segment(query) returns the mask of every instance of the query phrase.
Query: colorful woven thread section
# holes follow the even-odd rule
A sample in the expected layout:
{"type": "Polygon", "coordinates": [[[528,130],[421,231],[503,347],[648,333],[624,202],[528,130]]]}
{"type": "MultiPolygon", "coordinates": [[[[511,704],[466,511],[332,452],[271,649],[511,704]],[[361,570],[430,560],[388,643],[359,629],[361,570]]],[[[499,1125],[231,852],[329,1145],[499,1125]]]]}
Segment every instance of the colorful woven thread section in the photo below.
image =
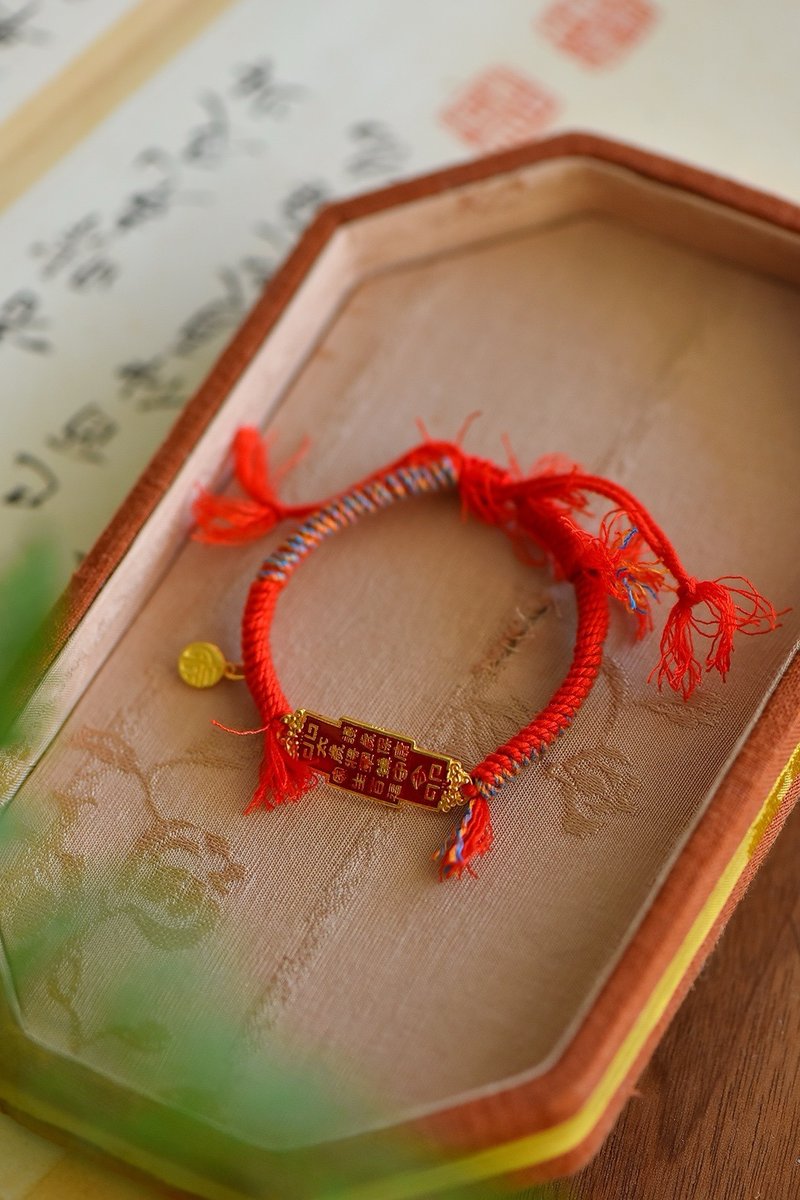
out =
{"type": "Polygon", "coordinates": [[[383,477],[344,494],[316,512],[296,528],[276,550],[266,558],[258,573],[258,578],[283,583],[298,564],[327,537],[354,523],[363,516],[374,513],[398,501],[455,487],[458,479],[454,463],[447,456],[438,461],[416,467],[401,467],[383,477]]]}

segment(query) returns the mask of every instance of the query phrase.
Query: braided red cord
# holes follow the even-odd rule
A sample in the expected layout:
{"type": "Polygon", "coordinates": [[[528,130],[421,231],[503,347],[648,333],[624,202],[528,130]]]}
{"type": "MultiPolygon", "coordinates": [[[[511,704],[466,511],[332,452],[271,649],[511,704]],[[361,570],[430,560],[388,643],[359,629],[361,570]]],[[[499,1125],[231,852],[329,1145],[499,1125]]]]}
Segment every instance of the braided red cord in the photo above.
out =
{"type": "Polygon", "coordinates": [[[450,487],[459,490],[465,512],[501,528],[530,562],[548,557],[556,574],[574,585],[577,608],[576,638],[572,661],[563,681],[547,705],[531,722],[477,765],[463,791],[468,806],[452,837],[437,855],[442,877],[472,872],[474,859],[488,850],[493,839],[488,803],[501,786],[543,751],[570,725],[598,676],[609,623],[608,597],[622,601],[636,616],[640,635],[651,626],[650,605],[671,575],[677,596],[661,636],[661,657],[653,673],[688,698],[705,669],[727,674],[735,631],[758,633],[777,627],[776,611],[743,576],[702,582],[688,575],[670,541],[637,499],[621,486],[572,466],[550,465],[525,478],[512,460],[512,470],[464,453],[457,444],[427,441],[322,505],[282,506],[275,493],[263,444],[256,430],[241,429],[234,445],[237,478],[248,498],[215,497],[203,492],[195,506],[199,539],[215,542],[238,542],[261,536],[287,517],[302,518],[302,524],[265,561],[251,587],[243,615],[242,648],[245,676],[262,720],[265,743],[258,784],[250,807],[269,807],[299,797],[316,783],[314,771],[288,751],[281,735],[290,706],[278,680],[270,648],[271,625],[278,596],[294,570],[321,540],[365,515],[407,497],[450,487]],[[593,534],[576,521],[575,513],[585,513],[590,493],[608,499],[617,511],[593,534]],[[694,655],[694,636],[707,638],[710,647],[703,665],[694,655]],[[709,616],[701,619],[693,610],[703,604],[709,616]],[[646,549],[654,556],[649,562],[641,556],[646,549]]]}
{"type": "Polygon", "coordinates": [[[597,576],[579,573],[574,580],[578,617],[575,647],[567,675],[544,709],[508,741],[486,756],[471,772],[473,784],[464,786],[464,794],[471,798],[481,795],[488,799],[509,779],[534,758],[540,755],[571,723],[591,690],[601,668],[603,647],[609,624],[608,598],[604,586],[597,576]]]}

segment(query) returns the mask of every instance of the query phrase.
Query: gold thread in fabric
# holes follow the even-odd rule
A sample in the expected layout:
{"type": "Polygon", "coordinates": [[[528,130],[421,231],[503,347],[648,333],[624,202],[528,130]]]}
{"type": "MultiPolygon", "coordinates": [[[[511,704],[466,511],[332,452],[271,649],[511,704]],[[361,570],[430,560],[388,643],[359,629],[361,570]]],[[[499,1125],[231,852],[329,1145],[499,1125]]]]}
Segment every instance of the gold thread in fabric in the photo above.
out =
{"type": "Polygon", "coordinates": [[[800,774],[800,744],[798,744],[784,768],[765,806],[753,828],[748,845],[748,857],[752,857],[784,801],[790,788],[800,774]]]}

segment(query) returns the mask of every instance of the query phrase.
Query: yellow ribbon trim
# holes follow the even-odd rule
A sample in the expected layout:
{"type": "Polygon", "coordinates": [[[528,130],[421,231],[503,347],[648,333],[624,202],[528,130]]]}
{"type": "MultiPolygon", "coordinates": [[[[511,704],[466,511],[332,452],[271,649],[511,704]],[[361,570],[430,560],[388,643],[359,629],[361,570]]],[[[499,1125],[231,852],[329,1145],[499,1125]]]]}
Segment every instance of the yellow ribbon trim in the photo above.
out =
{"type": "Polygon", "coordinates": [[[235,0],[141,0],[65,68],[0,125],[0,212],[15,201],[109,114],[235,0]]]}
{"type": "MultiPolygon", "coordinates": [[[[650,1034],[664,1013],[671,999],[717,919],[794,781],[800,774],[800,748],[799,744],[783,769],[765,802],[702,908],[598,1085],[581,1109],[565,1121],[527,1136],[455,1161],[398,1175],[380,1183],[381,1200],[406,1200],[460,1186],[464,1186],[543,1163],[564,1155],[579,1145],[590,1135],[618,1091],[650,1034]]],[[[340,1200],[373,1200],[375,1183],[345,1191],[340,1200]]]]}

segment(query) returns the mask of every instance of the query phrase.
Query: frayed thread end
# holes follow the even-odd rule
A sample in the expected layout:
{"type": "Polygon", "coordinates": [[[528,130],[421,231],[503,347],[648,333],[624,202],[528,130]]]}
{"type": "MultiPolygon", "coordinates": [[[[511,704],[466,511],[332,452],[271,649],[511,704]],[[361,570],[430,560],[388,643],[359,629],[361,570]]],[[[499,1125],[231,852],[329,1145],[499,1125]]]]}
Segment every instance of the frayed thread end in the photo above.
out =
{"type": "Polygon", "coordinates": [[[305,513],[307,508],[283,505],[277,496],[276,485],[291,469],[306,450],[307,443],[273,475],[270,467],[267,445],[256,428],[242,427],[235,434],[233,449],[235,479],[245,493],[244,497],[216,495],[202,488],[194,502],[192,512],[198,528],[193,533],[194,540],[214,544],[238,544],[262,537],[285,519],[305,513]]]}
{"type": "Polygon", "coordinates": [[[454,832],[441,848],[434,853],[434,860],[439,862],[439,879],[459,878],[466,872],[472,876],[476,876],[473,864],[475,859],[488,852],[492,845],[493,833],[488,802],[482,795],[477,795],[471,800],[454,832]]]}
{"type": "Polygon", "coordinates": [[[271,810],[281,805],[297,801],[316,786],[319,777],[308,765],[291,752],[286,743],[286,727],[282,716],[272,719],[264,730],[264,744],[258,782],[252,798],[245,812],[261,808],[271,810]]]}
{"type": "Polygon", "coordinates": [[[700,683],[704,672],[717,671],[724,681],[730,668],[735,634],[758,635],[774,630],[779,626],[778,614],[772,604],[763,597],[749,580],[743,577],[725,577],[714,580],[684,579],[678,587],[678,598],[668,616],[660,642],[661,656],[652,673],[660,686],[665,683],[688,699],[700,683]],[[705,658],[698,657],[695,644],[696,636],[705,639],[709,644],[705,658]],[[707,616],[699,616],[696,610],[704,607],[707,616]]]}
{"type": "Polygon", "coordinates": [[[637,637],[641,638],[653,628],[652,606],[667,585],[665,566],[653,557],[647,557],[649,548],[639,529],[626,512],[618,510],[611,513],[602,521],[596,545],[597,554],[595,566],[603,578],[608,594],[622,604],[637,621],[637,637]]]}

